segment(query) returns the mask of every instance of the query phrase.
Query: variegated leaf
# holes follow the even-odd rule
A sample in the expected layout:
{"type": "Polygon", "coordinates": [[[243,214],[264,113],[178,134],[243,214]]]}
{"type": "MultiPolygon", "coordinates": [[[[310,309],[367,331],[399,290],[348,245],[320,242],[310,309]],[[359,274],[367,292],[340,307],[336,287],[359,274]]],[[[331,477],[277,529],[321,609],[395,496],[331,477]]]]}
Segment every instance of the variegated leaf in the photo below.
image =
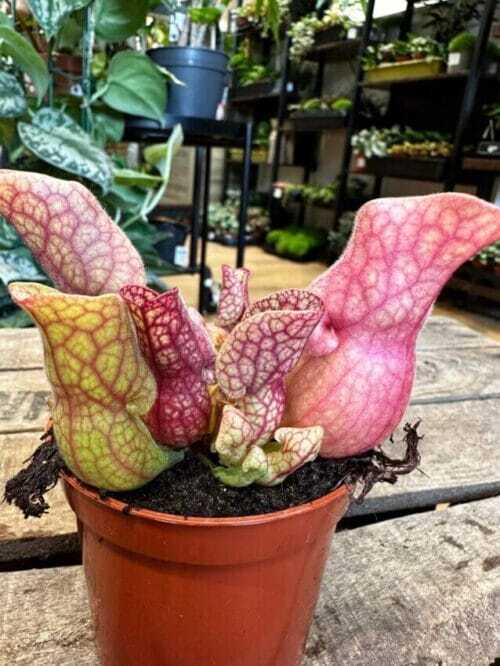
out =
{"type": "Polygon", "coordinates": [[[33,116],[31,123],[19,122],[18,131],[21,140],[25,146],[40,159],[62,170],[89,180],[101,186],[104,192],[108,191],[113,181],[113,174],[111,161],[103,150],[92,143],[88,135],[68,116],[60,111],[49,109],[42,109],[33,116]]]}
{"type": "Polygon", "coordinates": [[[91,0],[28,0],[31,9],[37,21],[44,31],[47,39],[50,39],[58,33],[67,17],[73,12],[82,8],[90,4],[91,0]]]}
{"type": "Polygon", "coordinates": [[[27,101],[22,87],[18,81],[13,75],[6,72],[0,72],[0,118],[9,118],[21,116],[27,110],[27,101]]]}

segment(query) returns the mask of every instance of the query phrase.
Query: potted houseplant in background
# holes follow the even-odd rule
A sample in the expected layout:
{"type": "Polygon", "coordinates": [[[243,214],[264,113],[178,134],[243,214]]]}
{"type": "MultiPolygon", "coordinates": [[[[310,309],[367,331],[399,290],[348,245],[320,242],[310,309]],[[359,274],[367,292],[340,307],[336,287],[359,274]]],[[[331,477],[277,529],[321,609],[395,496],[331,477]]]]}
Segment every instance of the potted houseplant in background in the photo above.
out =
{"type": "Polygon", "coordinates": [[[469,69],[476,41],[476,37],[472,33],[466,32],[462,32],[451,39],[448,45],[448,71],[452,72],[456,71],[461,72],[469,69]]]}
{"type": "Polygon", "coordinates": [[[437,74],[444,69],[444,61],[445,49],[441,44],[432,38],[411,36],[406,40],[401,40],[368,47],[363,62],[365,73],[365,81],[373,82],[411,78],[420,78],[437,74]]]}
{"type": "Polygon", "coordinates": [[[158,65],[167,69],[175,81],[169,84],[169,93],[166,112],[173,115],[209,118],[215,118],[218,106],[222,99],[224,89],[227,85],[228,57],[222,47],[222,39],[218,25],[226,8],[227,2],[205,2],[201,0],[196,2],[168,4],[167,14],[171,22],[169,30],[168,46],[161,46],[147,50],[149,57],[158,65]],[[173,19],[181,20],[183,24],[177,28],[173,19]]]}
{"type": "MultiPolygon", "coordinates": [[[[474,50],[476,43],[476,36],[469,32],[462,32],[451,39],[448,45],[448,71],[453,72],[467,72],[470,67],[474,50]]],[[[489,42],[486,48],[486,61],[484,67],[484,72],[490,75],[494,75],[498,74],[498,66],[500,59],[500,49],[497,44],[493,42],[489,42]]]]}
{"type": "MultiPolygon", "coordinates": [[[[374,450],[397,426],[408,403],[414,371],[416,338],[441,287],[461,263],[500,237],[500,210],[467,194],[448,194],[371,201],[358,213],[355,231],[341,259],[304,290],[288,289],[249,304],[247,270],[224,267],[218,326],[207,326],[198,314],[186,307],[177,289],[160,295],[145,287],[145,275],[137,252],[82,185],[24,172],[0,172],[0,211],[17,228],[60,290],[33,283],[10,284],[11,296],[32,316],[42,332],[49,380],[52,386],[51,427],[28,476],[37,480],[37,464],[58,451],[65,463],[62,473],[68,499],[78,518],[88,589],[102,665],[194,666],[201,663],[297,666],[312,615],[331,533],[349,503],[349,491],[365,461],[369,480],[395,480],[395,471],[383,454],[374,450]],[[61,205],[71,218],[64,239],[58,236],[61,205]],[[50,252],[55,234],[64,244],[64,255],[50,252]],[[96,244],[81,246],[80,237],[97,237],[96,244]],[[425,233],[432,218],[433,234],[425,233]]],[[[6,498],[39,515],[46,507],[16,478],[7,484],[6,498]]],[[[408,472],[418,461],[416,429],[407,426],[407,465],[397,461],[397,471],[408,472]]]]}
{"type": "MultiPolygon", "coordinates": [[[[165,74],[143,53],[126,47],[125,40],[140,34],[146,24],[147,3],[102,2],[70,2],[47,5],[34,0],[17,17],[16,24],[8,14],[0,13],[0,129],[3,164],[21,170],[34,170],[65,178],[76,178],[90,188],[136,246],[147,266],[150,283],[159,286],[158,273],[172,273],[172,266],[160,260],[154,246],[165,236],[148,222],[148,215],[158,203],[167,185],[163,172],[165,145],[148,150],[135,169],[129,169],[120,147],[126,115],[131,113],[162,121],[166,102],[165,74]],[[87,62],[87,69],[80,78],[63,70],[57,53],[74,57],[76,63],[87,62]],[[88,12],[84,31],[84,12],[88,12]]],[[[26,319],[9,298],[6,287],[10,281],[24,279],[49,279],[18,236],[3,223],[0,227],[0,326],[26,325],[26,319]]]]}
{"type": "Polygon", "coordinates": [[[290,54],[292,61],[299,62],[303,60],[305,56],[315,45],[316,41],[320,42],[322,36],[325,41],[339,41],[345,39],[349,30],[357,25],[351,17],[347,5],[339,0],[334,0],[330,3],[318,2],[316,10],[301,17],[291,23],[288,33],[291,39],[290,54]]]}

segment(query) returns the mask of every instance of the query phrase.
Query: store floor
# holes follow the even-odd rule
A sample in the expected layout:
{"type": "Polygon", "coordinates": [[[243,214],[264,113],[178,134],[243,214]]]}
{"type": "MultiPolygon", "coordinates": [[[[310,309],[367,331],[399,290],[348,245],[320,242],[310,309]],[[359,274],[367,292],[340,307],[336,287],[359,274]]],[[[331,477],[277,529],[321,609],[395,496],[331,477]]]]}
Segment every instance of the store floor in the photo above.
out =
{"type": "MultiPolygon", "coordinates": [[[[248,247],[245,253],[245,266],[251,270],[250,291],[252,300],[259,298],[271,292],[288,287],[304,288],[318,275],[325,270],[325,265],[318,262],[296,263],[265,253],[260,247],[248,247]]],[[[450,316],[478,331],[500,342],[500,322],[480,315],[472,314],[449,305],[437,304],[433,310],[433,314],[450,316]]],[[[226,247],[216,243],[209,243],[208,252],[208,264],[212,269],[215,280],[220,280],[220,265],[226,263],[234,266],[235,256],[235,249],[226,247]]],[[[198,286],[198,276],[186,275],[168,277],[169,285],[179,287],[190,305],[196,306],[197,302],[198,286]]]]}

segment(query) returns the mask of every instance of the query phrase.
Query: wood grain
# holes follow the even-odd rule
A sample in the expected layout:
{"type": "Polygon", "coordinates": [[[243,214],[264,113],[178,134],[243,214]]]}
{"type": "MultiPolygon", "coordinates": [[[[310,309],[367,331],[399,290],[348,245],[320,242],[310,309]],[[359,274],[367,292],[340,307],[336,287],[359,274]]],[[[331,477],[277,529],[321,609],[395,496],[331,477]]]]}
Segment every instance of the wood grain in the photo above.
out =
{"type": "MultiPolygon", "coordinates": [[[[500,552],[497,535],[500,524],[500,497],[452,508],[441,512],[425,513],[339,533],[335,536],[302,666],[418,664],[450,666],[462,665],[488,666],[499,652],[498,616],[500,612],[500,586],[499,582],[500,552]]],[[[66,567],[0,574],[3,593],[0,617],[0,664],[22,666],[66,666],[74,662],[84,666],[98,666],[81,567],[66,567]]]]}
{"type": "MultiPolygon", "coordinates": [[[[4,502],[0,504],[0,555],[2,548],[2,544],[7,541],[30,538],[42,538],[47,536],[60,535],[74,532],[76,528],[74,515],[66,501],[61,485],[59,484],[47,494],[46,498],[50,506],[50,511],[39,518],[24,519],[19,509],[4,502]]],[[[29,457],[38,444],[39,433],[24,433],[20,434],[6,435],[2,438],[2,454],[0,458],[0,496],[3,495],[4,483],[18,472],[23,465],[23,461],[29,457]]],[[[28,542],[25,547],[29,549],[28,542]]]]}
{"type": "Polygon", "coordinates": [[[14,370],[38,368],[43,367],[43,350],[40,335],[37,329],[33,327],[24,329],[5,329],[0,331],[0,370],[14,370]]]}
{"type": "MultiPolygon", "coordinates": [[[[417,346],[419,350],[430,350],[444,349],[495,347],[495,342],[474,330],[457,322],[451,318],[435,315],[428,319],[422,332],[419,337],[417,346]]],[[[43,350],[39,333],[35,328],[17,330],[7,329],[0,332],[0,370],[23,370],[43,367],[43,350]]]]}
{"type": "MultiPolygon", "coordinates": [[[[447,401],[449,397],[456,399],[470,398],[471,396],[500,395],[500,346],[472,330],[444,317],[431,317],[420,337],[417,361],[417,374],[412,396],[413,403],[423,403],[436,400],[447,401]]],[[[42,360],[42,352],[36,331],[27,330],[17,331],[15,336],[9,331],[0,333],[3,351],[0,368],[0,434],[43,429],[47,415],[46,402],[49,395],[49,388],[43,370],[34,369],[42,360]],[[19,370],[10,370],[19,362],[19,370]]]]}
{"type": "Polygon", "coordinates": [[[444,349],[460,349],[472,347],[476,348],[489,347],[500,347],[495,341],[470,327],[461,323],[450,317],[433,314],[427,320],[417,342],[417,347],[418,351],[444,349]]]}
{"type": "Polygon", "coordinates": [[[413,389],[411,399],[412,404],[430,402],[438,400],[445,402],[451,400],[495,396],[500,397],[500,345],[480,349],[472,348],[458,349],[453,347],[439,350],[424,350],[417,353],[417,366],[415,383],[413,389]]]}
{"type": "Polygon", "coordinates": [[[22,432],[38,431],[43,429],[47,421],[48,415],[47,401],[50,395],[49,385],[43,369],[34,370],[7,371],[0,371],[0,434],[22,432]]]}
{"type": "Polygon", "coordinates": [[[334,538],[332,555],[329,559],[303,666],[329,666],[347,664],[456,666],[488,666],[500,653],[500,639],[498,619],[500,615],[500,547],[498,539],[500,524],[500,497],[455,507],[442,512],[424,513],[340,533],[334,538]]]}
{"type": "MultiPolygon", "coordinates": [[[[408,409],[404,421],[414,422],[421,418],[420,432],[425,436],[420,442],[421,458],[420,470],[399,478],[395,485],[377,484],[361,505],[352,504],[349,511],[350,516],[374,514],[434,506],[440,502],[463,502],[500,494],[500,448],[498,444],[498,433],[500,429],[500,399],[414,406],[408,409]]],[[[384,451],[397,458],[401,456],[404,448],[401,443],[403,432],[399,429],[392,446],[388,441],[384,446],[384,451]]]]}

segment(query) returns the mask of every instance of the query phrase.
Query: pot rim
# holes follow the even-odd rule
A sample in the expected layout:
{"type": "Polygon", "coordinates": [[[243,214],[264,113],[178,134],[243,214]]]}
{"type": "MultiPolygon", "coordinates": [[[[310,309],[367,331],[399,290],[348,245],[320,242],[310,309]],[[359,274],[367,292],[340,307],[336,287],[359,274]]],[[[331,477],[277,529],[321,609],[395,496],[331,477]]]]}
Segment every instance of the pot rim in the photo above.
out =
{"type": "Polygon", "coordinates": [[[174,45],[154,47],[147,50],[146,53],[148,55],[159,51],[174,50],[189,50],[206,52],[219,54],[224,56],[229,61],[229,57],[222,49],[212,49],[207,47],[197,46],[180,46],[173,44],[174,45]]]}
{"type": "MultiPolygon", "coordinates": [[[[218,527],[246,527],[281,521],[319,509],[332,502],[343,498],[350,490],[350,486],[344,483],[336,489],[314,500],[292,507],[278,511],[247,516],[212,518],[214,517],[181,516],[132,506],[127,515],[159,523],[187,526],[195,528],[218,527]]],[[[96,490],[80,481],[77,477],[67,471],[61,471],[60,476],[65,483],[94,503],[104,508],[125,514],[123,510],[128,504],[111,497],[101,498],[96,490]]]]}

